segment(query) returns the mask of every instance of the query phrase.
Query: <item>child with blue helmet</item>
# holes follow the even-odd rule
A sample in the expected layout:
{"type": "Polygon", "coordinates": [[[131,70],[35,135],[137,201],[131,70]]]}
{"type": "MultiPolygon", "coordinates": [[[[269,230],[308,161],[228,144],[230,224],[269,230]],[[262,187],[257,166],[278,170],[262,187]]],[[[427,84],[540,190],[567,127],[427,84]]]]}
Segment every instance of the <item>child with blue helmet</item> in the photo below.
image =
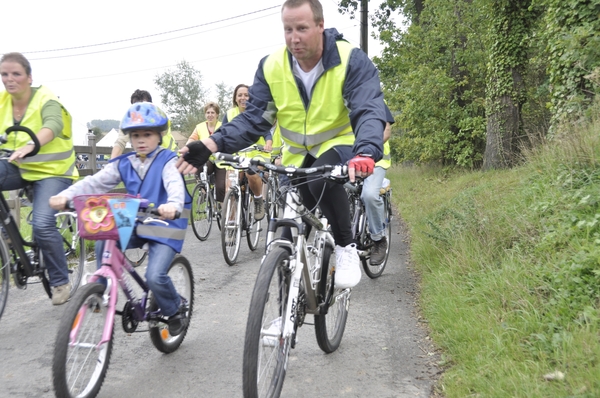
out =
{"type": "MultiPolygon", "coordinates": [[[[168,220],[168,227],[160,225],[145,225],[138,227],[136,233],[130,240],[128,248],[137,248],[147,245],[149,252],[148,264],[145,277],[148,285],[161,309],[161,313],[169,319],[169,333],[174,336],[179,335],[184,329],[187,323],[187,305],[177,292],[167,271],[175,255],[182,250],[192,200],[187,190],[183,177],[176,168],[177,154],[159,145],[168,125],[168,118],[164,112],[154,104],[147,102],[140,102],[132,105],[122,119],[121,130],[129,135],[134,152],[128,153],[111,160],[105,167],[93,176],[89,176],[49,199],[51,207],[58,210],[64,209],[68,202],[76,196],[84,194],[98,194],[108,192],[123,182],[128,194],[139,196],[155,204],[162,218],[168,220]],[[181,214],[180,218],[173,220],[177,212],[181,214]],[[167,234],[163,228],[169,228],[167,234]]],[[[96,245],[96,256],[98,265],[100,267],[104,241],[98,241],[96,245]]]]}

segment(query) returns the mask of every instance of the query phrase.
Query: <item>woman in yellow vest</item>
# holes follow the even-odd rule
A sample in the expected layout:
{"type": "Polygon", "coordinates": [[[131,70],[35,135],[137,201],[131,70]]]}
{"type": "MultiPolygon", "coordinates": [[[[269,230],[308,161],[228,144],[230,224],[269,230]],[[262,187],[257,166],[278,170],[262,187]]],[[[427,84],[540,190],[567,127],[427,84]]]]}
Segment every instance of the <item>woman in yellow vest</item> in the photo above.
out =
{"type": "Polygon", "coordinates": [[[69,282],[66,258],[62,249],[62,237],[57,228],[54,215],[56,211],[49,206],[50,197],[69,187],[78,176],[75,164],[76,158],[72,141],[71,116],[51,91],[44,86],[32,87],[32,74],[30,62],[21,53],[6,53],[0,60],[0,74],[6,91],[0,92],[0,133],[14,125],[26,126],[35,133],[40,144],[39,153],[29,156],[35,148],[35,144],[27,134],[15,132],[8,135],[8,142],[1,147],[15,151],[8,160],[0,160],[0,191],[17,190],[31,184],[33,188],[33,214],[32,223],[34,236],[41,249],[52,289],[52,304],[57,305],[65,303],[69,297],[71,289],[69,282]]]}
{"type": "MultiPolygon", "coordinates": [[[[228,110],[223,120],[224,125],[246,110],[246,104],[249,99],[249,87],[244,84],[240,84],[234,89],[233,98],[233,108],[228,110]]],[[[259,175],[250,170],[246,172],[250,189],[254,195],[255,213],[255,220],[261,220],[265,214],[264,202],[262,194],[263,186],[262,180],[259,175]]],[[[265,151],[270,152],[272,148],[272,137],[269,131],[265,136],[260,138],[255,144],[263,146],[265,151]]],[[[243,155],[246,157],[252,157],[259,156],[264,157],[264,154],[259,151],[253,151],[243,155]]],[[[265,160],[270,161],[270,155],[265,160]]]]}
{"type": "MultiPolygon", "coordinates": [[[[208,102],[204,107],[206,121],[199,123],[191,134],[185,145],[197,140],[206,138],[210,136],[221,126],[221,122],[219,121],[220,109],[219,105],[214,102],[208,102]]],[[[222,203],[226,192],[227,169],[226,166],[222,166],[215,163],[214,159],[212,159],[206,163],[207,167],[207,176],[214,172],[215,176],[215,184],[217,201],[222,203]]]]}

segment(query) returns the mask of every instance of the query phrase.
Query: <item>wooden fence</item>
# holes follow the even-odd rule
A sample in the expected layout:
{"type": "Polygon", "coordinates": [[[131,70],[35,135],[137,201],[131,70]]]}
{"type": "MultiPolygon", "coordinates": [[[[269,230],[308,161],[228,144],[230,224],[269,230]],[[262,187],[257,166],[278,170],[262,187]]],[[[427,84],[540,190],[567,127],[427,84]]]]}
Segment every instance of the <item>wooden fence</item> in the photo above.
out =
{"type": "MultiPolygon", "coordinates": [[[[112,151],[112,147],[100,147],[96,146],[96,137],[92,134],[88,134],[88,146],[74,146],[77,160],[76,166],[81,177],[92,175],[102,169],[108,163],[112,151]]],[[[10,191],[8,200],[7,201],[17,224],[19,226],[20,220],[21,198],[18,197],[18,191],[10,191]]],[[[194,177],[186,178],[186,183],[190,184],[196,182],[194,177]]],[[[116,188],[110,192],[125,192],[125,188],[116,188]]],[[[124,153],[132,152],[132,148],[125,148],[124,153]]]]}

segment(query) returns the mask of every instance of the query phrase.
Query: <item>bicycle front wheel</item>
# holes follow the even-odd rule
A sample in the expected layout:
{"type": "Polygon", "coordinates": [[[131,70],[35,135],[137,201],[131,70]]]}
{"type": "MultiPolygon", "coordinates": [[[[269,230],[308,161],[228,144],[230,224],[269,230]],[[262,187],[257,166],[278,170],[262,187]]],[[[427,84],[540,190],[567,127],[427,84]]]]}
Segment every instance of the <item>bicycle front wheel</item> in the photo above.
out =
{"type": "Polygon", "coordinates": [[[284,323],[282,322],[288,300],[289,290],[289,252],[284,248],[279,247],[268,253],[260,267],[252,294],[246,330],[243,358],[243,385],[244,397],[276,397],[280,395],[286,373],[287,363],[293,335],[286,338],[282,335],[284,323]]]}
{"type": "Polygon", "coordinates": [[[221,232],[222,248],[225,261],[230,265],[234,265],[236,261],[240,246],[241,236],[241,229],[240,225],[241,215],[237,213],[242,210],[240,205],[239,207],[239,197],[237,189],[230,189],[227,193],[224,200],[222,215],[221,219],[223,224],[221,232]]]}
{"type": "Polygon", "coordinates": [[[102,297],[105,287],[99,283],[85,284],[70,301],[59,325],[55,346],[52,370],[54,388],[57,396],[64,397],[95,397],[98,393],[104,380],[112,352],[114,327],[106,323],[108,319],[107,315],[108,309],[103,303],[102,297]],[[110,340],[102,341],[103,332],[105,328],[110,328],[110,340]]]}
{"type": "Polygon", "coordinates": [[[275,180],[270,178],[267,183],[266,198],[265,197],[267,214],[269,222],[273,218],[279,217],[279,206],[277,196],[277,186],[273,184],[275,180]]]}
{"type": "Polygon", "coordinates": [[[315,315],[315,326],[316,338],[319,346],[324,352],[329,353],[334,352],[340,345],[345,328],[348,314],[350,294],[350,289],[335,289],[332,285],[332,276],[335,265],[335,256],[332,257],[333,248],[329,244],[325,244],[322,251],[321,278],[317,288],[318,294],[323,299],[328,299],[327,306],[327,313],[323,315],[315,315]]]}
{"type": "Polygon", "coordinates": [[[193,191],[192,210],[191,208],[192,228],[194,233],[199,240],[204,241],[207,239],[210,233],[212,225],[212,213],[213,215],[212,203],[208,195],[205,184],[197,184],[193,191]]]}
{"type": "Polygon", "coordinates": [[[10,258],[8,248],[5,241],[0,236],[0,303],[0,317],[1,319],[7,300],[9,287],[10,269],[10,258]]]}
{"type": "MultiPolygon", "coordinates": [[[[192,268],[187,258],[177,255],[174,259],[169,267],[168,274],[182,300],[186,300],[188,305],[187,318],[187,326],[179,335],[175,336],[170,335],[167,324],[161,323],[149,329],[151,341],[158,350],[164,353],[170,353],[176,350],[182,343],[187,333],[192,316],[194,300],[194,282],[192,268]]],[[[158,309],[158,305],[152,296],[149,308],[153,311],[158,309]]]]}
{"type": "Polygon", "coordinates": [[[253,251],[257,248],[260,237],[260,233],[262,230],[262,220],[255,220],[255,212],[254,197],[252,194],[248,194],[248,198],[249,196],[247,211],[245,212],[246,218],[246,235],[249,248],[253,251]]]}

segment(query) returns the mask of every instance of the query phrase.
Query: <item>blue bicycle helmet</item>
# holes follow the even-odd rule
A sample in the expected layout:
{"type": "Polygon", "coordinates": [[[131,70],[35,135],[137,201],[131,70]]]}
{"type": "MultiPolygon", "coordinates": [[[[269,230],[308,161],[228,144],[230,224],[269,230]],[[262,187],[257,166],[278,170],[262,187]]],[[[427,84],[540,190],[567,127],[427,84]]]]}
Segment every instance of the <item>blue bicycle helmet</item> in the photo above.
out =
{"type": "Polygon", "coordinates": [[[131,106],[123,118],[120,127],[124,134],[134,130],[145,129],[161,132],[163,136],[166,133],[168,125],[168,118],[164,112],[155,105],[149,102],[139,102],[131,105],[131,106]]]}

